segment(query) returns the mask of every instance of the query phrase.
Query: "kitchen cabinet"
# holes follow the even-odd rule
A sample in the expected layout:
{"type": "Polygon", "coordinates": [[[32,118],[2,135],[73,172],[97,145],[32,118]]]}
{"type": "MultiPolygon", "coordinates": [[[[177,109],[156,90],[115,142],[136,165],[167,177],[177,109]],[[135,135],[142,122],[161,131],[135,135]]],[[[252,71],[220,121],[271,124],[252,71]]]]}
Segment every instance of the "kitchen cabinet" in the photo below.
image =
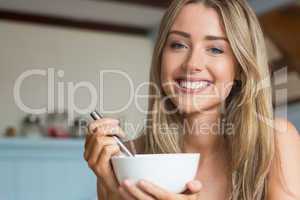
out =
{"type": "Polygon", "coordinates": [[[81,139],[67,139],[63,140],[49,139],[27,139],[17,138],[15,139],[0,139],[0,199],[3,200],[86,200],[94,200],[96,196],[96,177],[88,167],[83,158],[83,151],[84,141],[81,139]]]}

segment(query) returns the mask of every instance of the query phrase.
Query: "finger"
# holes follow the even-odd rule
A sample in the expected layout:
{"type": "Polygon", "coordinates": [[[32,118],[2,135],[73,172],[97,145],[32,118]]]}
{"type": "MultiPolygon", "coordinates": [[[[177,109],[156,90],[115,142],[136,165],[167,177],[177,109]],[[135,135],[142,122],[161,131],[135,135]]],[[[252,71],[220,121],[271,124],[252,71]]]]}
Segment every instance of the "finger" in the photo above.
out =
{"type": "Polygon", "coordinates": [[[86,137],[85,145],[85,149],[87,149],[90,144],[94,142],[92,141],[96,139],[95,138],[107,135],[107,136],[112,135],[116,135],[122,138],[125,138],[126,136],[126,135],[121,128],[117,125],[114,125],[111,124],[107,125],[103,125],[99,127],[96,128],[96,132],[91,134],[92,133],[88,133],[86,137]]]}
{"type": "Polygon", "coordinates": [[[125,137],[126,139],[127,135],[120,126],[116,126],[118,127],[117,131],[120,133],[117,133],[117,135],[124,139],[125,137]]]}
{"type": "Polygon", "coordinates": [[[89,157],[89,156],[92,149],[93,149],[94,143],[96,143],[96,142],[95,140],[91,140],[91,138],[88,142],[86,139],[85,143],[84,152],[83,156],[84,154],[84,158],[87,162],[89,157]]]}
{"type": "Polygon", "coordinates": [[[91,144],[94,139],[95,138],[100,136],[104,136],[105,134],[100,133],[96,133],[99,132],[98,127],[96,127],[92,133],[91,131],[93,130],[88,131],[88,133],[86,135],[85,148],[91,144]]]}
{"type": "Polygon", "coordinates": [[[85,154],[84,156],[88,163],[90,167],[94,167],[94,166],[96,163],[100,154],[104,147],[108,145],[117,145],[116,141],[113,138],[105,136],[100,136],[102,137],[98,137],[94,140],[92,145],[88,146],[85,152],[85,154]]]}
{"type": "Polygon", "coordinates": [[[118,186],[119,185],[117,181],[110,162],[110,158],[114,155],[119,155],[120,153],[120,149],[118,145],[109,145],[104,147],[96,163],[96,169],[99,173],[103,179],[103,180],[107,186],[113,190],[117,190],[118,186]]]}
{"type": "Polygon", "coordinates": [[[107,135],[115,135],[121,138],[125,138],[126,136],[125,132],[124,132],[120,126],[116,125],[110,125],[104,128],[106,128],[107,135]]]}
{"type": "Polygon", "coordinates": [[[137,199],[140,200],[154,200],[154,198],[148,194],[146,193],[134,184],[133,183],[133,182],[129,180],[125,180],[121,185],[124,186],[124,187],[126,190],[127,191],[133,196],[137,199]]]}
{"type": "Polygon", "coordinates": [[[197,180],[192,180],[194,181],[191,181],[186,184],[187,188],[191,194],[199,192],[202,188],[202,184],[201,182],[197,180]]]}
{"type": "Polygon", "coordinates": [[[101,118],[103,119],[96,120],[92,122],[88,125],[88,130],[90,133],[94,133],[96,129],[97,128],[103,125],[111,124],[113,125],[117,125],[119,124],[119,120],[111,118],[101,118]]]}
{"type": "Polygon", "coordinates": [[[201,182],[197,180],[192,180],[194,181],[191,181],[186,184],[187,190],[184,192],[178,195],[178,199],[181,200],[185,199],[194,200],[198,200],[200,196],[200,192],[202,188],[202,184],[201,182]]]}
{"type": "Polygon", "coordinates": [[[142,180],[138,182],[138,187],[142,189],[144,191],[155,197],[157,199],[172,199],[173,194],[160,187],[157,186],[150,182],[145,180],[142,180]]]}
{"type": "Polygon", "coordinates": [[[118,189],[119,193],[121,196],[123,200],[136,200],[133,196],[128,193],[124,187],[119,187],[118,189]]]}
{"type": "Polygon", "coordinates": [[[126,135],[123,130],[122,130],[120,126],[112,124],[105,124],[107,125],[102,125],[98,127],[97,126],[96,132],[92,133],[95,135],[95,134],[98,135],[108,135],[110,136],[115,135],[121,138],[125,138],[126,136],[126,135]]]}
{"type": "Polygon", "coordinates": [[[86,148],[90,142],[91,140],[91,138],[93,134],[91,133],[87,130],[86,134],[85,135],[85,141],[84,148],[86,148]]]}
{"type": "Polygon", "coordinates": [[[88,161],[91,153],[96,147],[99,143],[101,146],[99,147],[105,146],[103,145],[114,144],[113,138],[106,136],[98,135],[96,134],[92,136],[92,138],[85,148],[84,155],[85,160],[88,161]]]}
{"type": "MultiPolygon", "coordinates": [[[[106,118],[103,122],[95,121],[92,122],[88,125],[87,132],[85,139],[85,148],[87,147],[92,140],[92,139],[94,135],[94,133],[96,133],[98,129],[99,125],[100,126],[99,124],[106,124],[108,123],[106,118]]],[[[114,119],[112,123],[111,121],[112,124],[117,122],[114,121],[114,119]]]]}
{"type": "Polygon", "coordinates": [[[88,125],[88,134],[86,136],[85,148],[92,140],[94,134],[99,134],[104,135],[109,134],[109,132],[107,133],[104,131],[109,128],[107,128],[103,130],[99,130],[100,127],[107,127],[117,125],[119,124],[119,121],[115,119],[109,118],[102,118],[104,119],[97,120],[93,122],[88,125]]]}

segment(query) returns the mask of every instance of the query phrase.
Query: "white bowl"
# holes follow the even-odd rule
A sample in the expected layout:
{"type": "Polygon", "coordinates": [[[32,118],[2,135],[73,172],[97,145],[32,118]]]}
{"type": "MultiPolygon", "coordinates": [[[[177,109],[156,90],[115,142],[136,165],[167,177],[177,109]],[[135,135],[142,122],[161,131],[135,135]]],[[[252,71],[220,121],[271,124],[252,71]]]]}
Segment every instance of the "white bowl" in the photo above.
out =
{"type": "Polygon", "coordinates": [[[120,183],[126,179],[130,179],[134,184],[142,179],[147,180],[171,192],[180,193],[186,190],[186,183],[194,179],[196,175],[200,158],[200,153],[180,153],[178,154],[137,154],[133,157],[119,156],[114,156],[111,158],[114,172],[116,176],[119,183],[120,183]]]}

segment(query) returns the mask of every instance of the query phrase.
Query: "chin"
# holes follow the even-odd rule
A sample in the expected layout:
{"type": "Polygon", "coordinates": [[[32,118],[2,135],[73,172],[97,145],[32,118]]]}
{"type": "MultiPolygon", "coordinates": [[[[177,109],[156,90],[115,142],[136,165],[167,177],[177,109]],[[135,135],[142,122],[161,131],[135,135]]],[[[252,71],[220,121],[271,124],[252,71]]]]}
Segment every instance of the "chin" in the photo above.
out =
{"type": "Polygon", "coordinates": [[[174,102],[178,110],[181,114],[189,114],[200,113],[209,112],[214,110],[221,105],[221,104],[220,100],[214,99],[210,99],[199,101],[194,103],[190,100],[182,100],[181,103],[178,99],[174,102]]]}
{"type": "Polygon", "coordinates": [[[214,84],[207,84],[207,86],[197,91],[188,90],[180,88],[179,87],[179,83],[174,87],[168,87],[164,88],[164,90],[166,94],[170,94],[171,98],[170,99],[178,112],[182,114],[183,114],[206,113],[214,111],[221,105],[222,101],[219,97],[215,92],[214,84]]]}

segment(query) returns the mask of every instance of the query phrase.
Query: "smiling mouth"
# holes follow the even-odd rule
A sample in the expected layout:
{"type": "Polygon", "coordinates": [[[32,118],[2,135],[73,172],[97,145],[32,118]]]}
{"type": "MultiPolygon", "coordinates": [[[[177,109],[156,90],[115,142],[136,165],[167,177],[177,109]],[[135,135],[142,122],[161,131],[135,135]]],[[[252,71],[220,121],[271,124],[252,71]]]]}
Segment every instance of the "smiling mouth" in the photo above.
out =
{"type": "Polygon", "coordinates": [[[177,79],[176,82],[176,88],[182,93],[197,93],[201,92],[212,85],[213,83],[211,81],[205,80],[193,80],[177,79]]]}

